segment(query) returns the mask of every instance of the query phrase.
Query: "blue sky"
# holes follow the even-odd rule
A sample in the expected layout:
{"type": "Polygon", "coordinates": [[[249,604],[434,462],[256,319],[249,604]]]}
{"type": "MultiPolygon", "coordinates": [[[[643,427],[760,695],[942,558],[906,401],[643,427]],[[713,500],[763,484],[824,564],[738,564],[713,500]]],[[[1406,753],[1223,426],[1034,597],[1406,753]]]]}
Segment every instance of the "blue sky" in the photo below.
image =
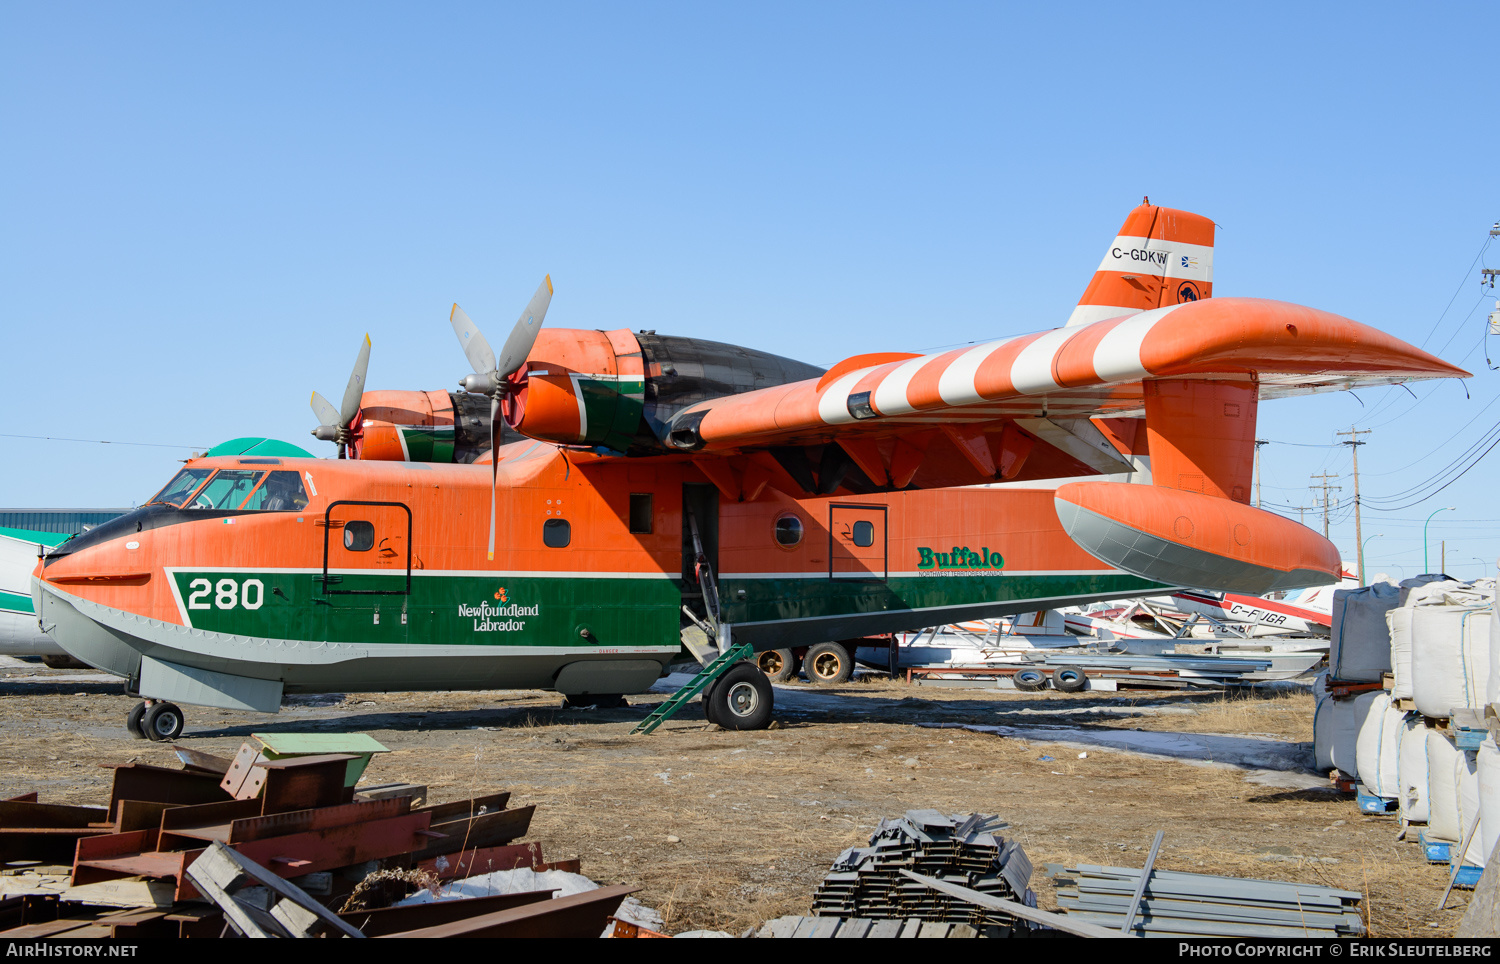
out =
{"type": "MultiPolygon", "coordinates": [[[[1476,257],[1500,211],[1491,7],[1475,4],[1145,8],[1135,5],[872,4],[8,4],[0,8],[0,317],[6,348],[5,433],[203,446],[238,435],[277,435],[313,448],[308,392],[338,397],[364,331],[372,336],[371,387],[448,388],[468,370],[445,318],[455,300],[487,331],[504,331],[547,271],[557,284],[549,325],[644,328],[746,344],[827,365],[856,352],[932,348],[1061,325],[1126,213],[1141,198],[1210,215],[1218,224],[1215,294],[1278,298],[1334,311],[1395,333],[1477,373],[1468,383],[1378,391],[1269,403],[1260,417],[1265,447],[1265,500],[1310,506],[1309,473],[1348,471],[1348,449],[1322,448],[1353,423],[1377,427],[1360,459],[1367,498],[1417,486],[1500,421],[1500,383],[1487,368],[1476,257]]],[[[189,450],[6,439],[0,506],[122,505],[149,496],[189,450]]],[[[1438,507],[1431,538],[1449,540],[1449,571],[1472,577],[1500,551],[1488,460],[1444,492],[1415,506],[1365,516],[1371,571],[1420,572],[1422,518],[1438,507]]],[[[1353,524],[1335,511],[1334,540],[1353,559],[1353,524]]]]}

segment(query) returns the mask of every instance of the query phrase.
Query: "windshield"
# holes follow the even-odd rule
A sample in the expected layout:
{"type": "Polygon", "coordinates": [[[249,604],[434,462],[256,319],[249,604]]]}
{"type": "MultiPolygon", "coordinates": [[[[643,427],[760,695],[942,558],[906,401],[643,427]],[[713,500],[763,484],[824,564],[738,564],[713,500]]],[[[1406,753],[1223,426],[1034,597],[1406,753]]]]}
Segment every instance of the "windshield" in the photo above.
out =
{"type": "Polygon", "coordinates": [[[187,499],[211,473],[212,469],[185,469],[180,472],[170,481],[166,487],[145,504],[165,504],[180,507],[187,499]]]}
{"type": "Polygon", "coordinates": [[[266,473],[243,470],[224,470],[219,472],[190,501],[188,508],[203,509],[236,509],[242,503],[266,473]]]}

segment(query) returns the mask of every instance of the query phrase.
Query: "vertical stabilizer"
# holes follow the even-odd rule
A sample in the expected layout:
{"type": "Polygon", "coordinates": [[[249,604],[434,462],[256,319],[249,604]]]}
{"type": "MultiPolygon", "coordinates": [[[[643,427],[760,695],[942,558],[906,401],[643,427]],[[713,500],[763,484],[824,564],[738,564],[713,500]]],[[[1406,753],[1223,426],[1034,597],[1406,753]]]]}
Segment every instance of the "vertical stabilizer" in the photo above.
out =
{"type": "Polygon", "coordinates": [[[1071,326],[1210,297],[1212,286],[1214,223],[1205,217],[1184,211],[1151,205],[1148,199],[1129,214],[1067,323],[1071,326]]]}

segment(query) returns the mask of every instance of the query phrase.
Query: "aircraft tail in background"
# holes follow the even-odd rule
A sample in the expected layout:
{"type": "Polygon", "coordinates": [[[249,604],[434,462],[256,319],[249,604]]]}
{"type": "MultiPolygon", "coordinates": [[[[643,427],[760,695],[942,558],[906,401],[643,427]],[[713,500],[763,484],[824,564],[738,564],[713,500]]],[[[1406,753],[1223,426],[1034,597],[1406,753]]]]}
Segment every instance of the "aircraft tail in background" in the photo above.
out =
{"type": "Polygon", "coordinates": [[[1073,326],[1212,297],[1214,224],[1210,219],[1185,211],[1151,205],[1148,198],[1129,214],[1066,324],[1073,326]]]}

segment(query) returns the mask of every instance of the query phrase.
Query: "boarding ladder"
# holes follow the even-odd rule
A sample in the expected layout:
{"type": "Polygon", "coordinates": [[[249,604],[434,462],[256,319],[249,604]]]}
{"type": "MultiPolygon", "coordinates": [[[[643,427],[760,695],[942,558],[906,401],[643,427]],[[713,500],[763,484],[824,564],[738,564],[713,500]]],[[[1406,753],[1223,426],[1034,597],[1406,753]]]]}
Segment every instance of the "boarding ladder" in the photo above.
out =
{"type": "Polygon", "coordinates": [[[632,729],[632,733],[648,734],[676,713],[694,697],[701,693],[735,664],[752,657],[754,648],[748,643],[729,648],[702,668],[693,678],[632,729]]]}

